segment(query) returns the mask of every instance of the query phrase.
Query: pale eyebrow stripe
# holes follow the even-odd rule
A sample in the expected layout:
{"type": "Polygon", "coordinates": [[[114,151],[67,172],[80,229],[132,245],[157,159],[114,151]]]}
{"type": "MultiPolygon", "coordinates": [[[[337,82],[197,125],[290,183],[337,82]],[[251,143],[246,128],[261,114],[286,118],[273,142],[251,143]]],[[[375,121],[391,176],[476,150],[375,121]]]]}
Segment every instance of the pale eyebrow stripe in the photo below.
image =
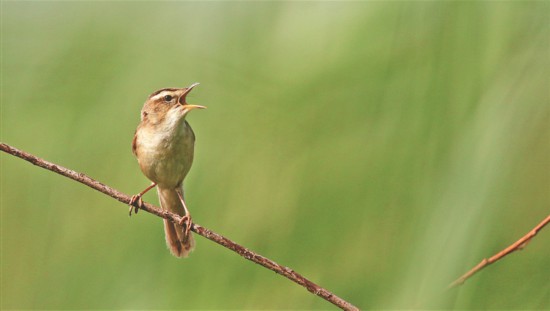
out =
{"type": "Polygon", "coordinates": [[[150,95],[149,98],[150,99],[160,97],[157,95],[161,95],[161,97],[164,93],[165,92],[173,92],[179,90],[176,88],[164,88],[166,89],[162,89],[155,92],[150,95]]]}
{"type": "Polygon", "coordinates": [[[173,91],[169,90],[165,90],[161,92],[160,92],[155,95],[150,96],[150,99],[155,100],[157,100],[165,96],[166,95],[171,95],[173,91]]]}

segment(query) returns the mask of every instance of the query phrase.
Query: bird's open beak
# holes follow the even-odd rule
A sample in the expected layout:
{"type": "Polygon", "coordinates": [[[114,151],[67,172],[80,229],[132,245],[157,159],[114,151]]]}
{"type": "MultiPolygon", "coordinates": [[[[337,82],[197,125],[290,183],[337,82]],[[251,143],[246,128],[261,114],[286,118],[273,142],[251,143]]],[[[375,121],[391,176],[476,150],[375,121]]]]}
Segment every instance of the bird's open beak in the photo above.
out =
{"type": "Polygon", "coordinates": [[[189,111],[196,108],[201,109],[205,109],[208,107],[199,105],[192,105],[186,104],[185,103],[184,108],[189,111]]]}
{"type": "Polygon", "coordinates": [[[191,105],[186,103],[186,96],[190,93],[193,88],[199,85],[199,83],[193,83],[193,84],[186,88],[185,92],[180,96],[179,100],[179,104],[180,104],[185,107],[186,110],[189,111],[196,108],[201,109],[206,109],[206,107],[205,106],[197,105],[191,105]]]}

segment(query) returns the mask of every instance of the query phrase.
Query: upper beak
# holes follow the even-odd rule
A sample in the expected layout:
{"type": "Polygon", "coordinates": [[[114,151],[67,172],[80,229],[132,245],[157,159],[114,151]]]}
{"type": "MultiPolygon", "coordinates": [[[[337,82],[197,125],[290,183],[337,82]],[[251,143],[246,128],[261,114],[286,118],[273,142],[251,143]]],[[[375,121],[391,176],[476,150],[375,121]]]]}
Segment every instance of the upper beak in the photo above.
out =
{"type": "Polygon", "coordinates": [[[178,102],[182,105],[189,111],[196,108],[202,109],[206,109],[206,107],[205,106],[195,105],[190,105],[186,103],[186,96],[190,93],[193,88],[199,85],[199,83],[193,83],[193,84],[186,88],[186,89],[184,92],[180,97],[178,102]]]}

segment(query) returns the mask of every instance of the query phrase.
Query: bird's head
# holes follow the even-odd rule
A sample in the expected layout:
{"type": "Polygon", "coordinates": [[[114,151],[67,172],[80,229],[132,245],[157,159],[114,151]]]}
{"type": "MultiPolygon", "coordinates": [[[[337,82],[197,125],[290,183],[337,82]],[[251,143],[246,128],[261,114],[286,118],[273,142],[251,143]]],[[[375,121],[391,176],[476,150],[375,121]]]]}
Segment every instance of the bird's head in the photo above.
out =
{"type": "Polygon", "coordinates": [[[186,98],[193,88],[200,84],[199,83],[195,83],[185,88],[166,88],[156,91],[149,96],[143,107],[141,115],[142,121],[147,121],[156,124],[164,123],[167,121],[170,123],[178,122],[184,119],[189,112],[194,109],[205,109],[205,106],[187,104],[186,98]]]}

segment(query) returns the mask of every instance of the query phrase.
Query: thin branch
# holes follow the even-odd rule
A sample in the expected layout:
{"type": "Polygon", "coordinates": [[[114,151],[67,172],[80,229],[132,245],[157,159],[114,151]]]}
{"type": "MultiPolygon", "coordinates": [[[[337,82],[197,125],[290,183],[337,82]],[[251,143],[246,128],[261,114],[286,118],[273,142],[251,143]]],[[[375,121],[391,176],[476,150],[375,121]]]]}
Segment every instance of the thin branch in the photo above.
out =
{"type": "MultiPolygon", "coordinates": [[[[358,308],[327,290],[314,283],[288,267],[283,266],[240,245],[200,225],[193,223],[191,230],[196,233],[233,251],[246,259],[251,261],[275,272],[304,287],[310,292],[318,296],[344,310],[359,310],[358,308]]],[[[25,160],[35,165],[54,172],[79,182],[105,194],[125,204],[130,202],[131,197],[89,177],[85,174],[76,172],[53,163],[49,162],[30,154],[0,142],[0,150],[25,160]]],[[[162,210],[148,203],[144,202],[140,209],[175,223],[179,223],[181,219],[179,215],[162,210]]],[[[139,204],[136,201],[134,205],[139,204]]]]}
{"type": "Polygon", "coordinates": [[[537,233],[545,227],[550,221],[550,214],[540,223],[525,235],[517,241],[488,259],[484,259],[477,265],[449,285],[449,288],[451,288],[462,284],[468,279],[476,273],[487,266],[501,259],[507,255],[519,250],[523,249],[537,233]]]}

